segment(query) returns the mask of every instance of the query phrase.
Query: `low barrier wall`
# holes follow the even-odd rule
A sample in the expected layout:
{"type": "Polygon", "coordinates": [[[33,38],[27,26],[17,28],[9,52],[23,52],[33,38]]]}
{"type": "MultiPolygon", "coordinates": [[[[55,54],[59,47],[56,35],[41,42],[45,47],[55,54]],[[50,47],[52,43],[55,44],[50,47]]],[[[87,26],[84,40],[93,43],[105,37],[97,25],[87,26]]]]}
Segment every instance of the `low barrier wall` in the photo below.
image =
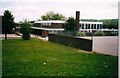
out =
{"type": "Polygon", "coordinates": [[[78,48],[83,50],[92,51],[92,40],[85,39],[81,38],[77,38],[73,37],[65,36],[54,34],[49,34],[49,41],[62,44],[73,47],[78,48]]]}

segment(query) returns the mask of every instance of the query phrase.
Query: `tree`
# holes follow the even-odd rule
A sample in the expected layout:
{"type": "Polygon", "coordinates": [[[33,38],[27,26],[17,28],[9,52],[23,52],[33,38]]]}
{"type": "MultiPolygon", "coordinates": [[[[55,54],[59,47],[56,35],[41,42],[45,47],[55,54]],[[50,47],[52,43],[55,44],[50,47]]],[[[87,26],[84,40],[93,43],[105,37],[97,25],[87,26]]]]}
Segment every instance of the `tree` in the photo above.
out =
{"type": "Polygon", "coordinates": [[[71,36],[76,36],[77,34],[77,29],[76,31],[77,26],[77,22],[76,21],[73,17],[69,17],[67,21],[65,22],[64,27],[65,28],[64,35],[71,36]]]}
{"type": "Polygon", "coordinates": [[[23,22],[22,23],[20,29],[21,34],[22,32],[22,38],[25,40],[29,40],[30,38],[30,33],[31,29],[30,31],[31,24],[26,20],[23,22]]]}
{"type": "Polygon", "coordinates": [[[52,12],[51,10],[50,12],[48,12],[44,15],[41,16],[41,19],[44,20],[65,20],[65,16],[61,14],[52,12]]]}
{"type": "Polygon", "coordinates": [[[15,28],[14,18],[10,11],[8,10],[7,9],[4,13],[4,16],[2,18],[2,33],[6,34],[5,35],[5,41],[7,38],[7,34],[8,34],[9,32],[10,34],[13,29],[14,28],[15,28]]]}
{"type": "Polygon", "coordinates": [[[105,19],[101,20],[103,23],[103,28],[109,28],[110,29],[115,28],[113,29],[118,29],[118,19],[105,19]]]}
{"type": "Polygon", "coordinates": [[[65,30],[74,31],[76,31],[76,25],[77,27],[76,20],[72,17],[68,17],[70,18],[66,21],[65,26],[65,30]]]}

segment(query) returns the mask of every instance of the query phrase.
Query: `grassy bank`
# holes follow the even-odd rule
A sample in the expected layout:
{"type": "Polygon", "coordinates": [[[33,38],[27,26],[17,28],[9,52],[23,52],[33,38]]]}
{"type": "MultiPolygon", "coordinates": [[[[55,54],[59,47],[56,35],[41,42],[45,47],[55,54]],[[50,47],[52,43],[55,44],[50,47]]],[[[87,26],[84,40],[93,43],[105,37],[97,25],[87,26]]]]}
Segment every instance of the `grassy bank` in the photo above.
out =
{"type": "Polygon", "coordinates": [[[3,73],[3,76],[117,76],[117,68],[118,70],[117,63],[117,57],[113,56],[97,54],[93,53],[83,53],[73,49],[73,48],[62,45],[49,42],[45,42],[34,38],[34,39],[29,40],[25,41],[21,39],[19,39],[3,40],[2,45],[3,53],[2,51],[3,59],[3,65],[2,69],[3,73]]]}

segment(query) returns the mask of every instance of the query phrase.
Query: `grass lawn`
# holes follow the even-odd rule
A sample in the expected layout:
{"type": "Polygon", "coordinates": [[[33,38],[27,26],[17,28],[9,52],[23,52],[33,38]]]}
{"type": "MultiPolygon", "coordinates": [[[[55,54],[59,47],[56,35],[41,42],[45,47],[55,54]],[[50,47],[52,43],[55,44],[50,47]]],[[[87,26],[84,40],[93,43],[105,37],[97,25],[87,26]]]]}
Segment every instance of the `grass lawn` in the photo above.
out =
{"type": "Polygon", "coordinates": [[[118,57],[114,56],[105,55],[92,53],[85,53],[79,52],[73,48],[58,44],[50,42],[45,42],[41,40],[33,38],[30,40],[25,41],[21,39],[17,39],[3,40],[2,45],[2,50],[3,48],[2,54],[3,56],[2,61],[3,59],[2,68],[3,73],[2,71],[3,76],[117,76],[118,67],[117,63],[118,57]]]}

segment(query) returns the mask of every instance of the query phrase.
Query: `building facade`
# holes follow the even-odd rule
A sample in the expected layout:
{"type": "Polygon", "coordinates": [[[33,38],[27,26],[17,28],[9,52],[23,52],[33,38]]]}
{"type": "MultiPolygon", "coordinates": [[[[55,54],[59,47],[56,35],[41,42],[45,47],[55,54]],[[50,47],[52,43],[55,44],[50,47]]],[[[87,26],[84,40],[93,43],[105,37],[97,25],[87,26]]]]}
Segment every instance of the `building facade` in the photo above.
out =
{"type": "Polygon", "coordinates": [[[57,20],[49,20],[45,21],[35,21],[34,27],[38,27],[47,28],[63,28],[63,23],[64,25],[65,21],[57,20]]]}
{"type": "Polygon", "coordinates": [[[80,21],[80,27],[79,31],[86,32],[93,32],[98,30],[102,30],[103,22],[85,22],[87,21],[83,22],[85,21],[80,21]]]}
{"type": "MultiPolygon", "coordinates": [[[[35,21],[34,26],[32,27],[34,34],[37,34],[43,36],[48,36],[49,33],[55,33],[59,32],[64,31],[64,25],[65,21],[57,20],[47,20],[45,21],[35,21]]],[[[79,26],[79,31],[84,32],[93,32],[98,30],[102,30],[103,22],[92,22],[80,21],[79,24],[80,28],[79,26]]]]}
{"type": "Polygon", "coordinates": [[[32,26],[33,32],[33,33],[39,35],[44,36],[48,36],[49,33],[55,33],[64,31],[63,25],[64,27],[63,23],[64,25],[65,21],[57,20],[48,20],[46,21],[35,21],[33,28],[32,26]]]}

